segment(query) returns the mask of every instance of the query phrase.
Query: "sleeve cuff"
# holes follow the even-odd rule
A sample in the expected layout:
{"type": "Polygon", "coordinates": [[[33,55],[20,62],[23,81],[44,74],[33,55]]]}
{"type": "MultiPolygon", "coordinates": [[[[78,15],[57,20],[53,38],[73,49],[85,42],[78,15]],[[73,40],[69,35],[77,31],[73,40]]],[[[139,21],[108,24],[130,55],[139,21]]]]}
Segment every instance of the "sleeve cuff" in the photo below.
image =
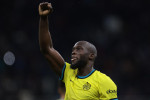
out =
{"type": "Polygon", "coordinates": [[[113,98],[115,99],[109,99],[112,100],[118,100],[118,98],[113,98]]]}
{"type": "Polygon", "coordinates": [[[62,70],[61,77],[60,75],[59,80],[63,80],[64,76],[64,72],[66,67],[66,63],[65,63],[62,70]]]}

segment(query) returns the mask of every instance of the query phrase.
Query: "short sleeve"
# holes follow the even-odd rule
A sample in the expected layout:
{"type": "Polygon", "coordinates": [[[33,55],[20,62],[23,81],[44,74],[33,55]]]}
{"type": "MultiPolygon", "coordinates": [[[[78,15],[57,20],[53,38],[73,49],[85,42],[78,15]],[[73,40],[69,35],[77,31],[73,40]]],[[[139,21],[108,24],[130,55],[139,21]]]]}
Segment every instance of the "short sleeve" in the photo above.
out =
{"type": "Polygon", "coordinates": [[[117,87],[115,83],[107,76],[105,76],[105,78],[104,76],[100,82],[99,80],[99,88],[100,100],[118,100],[117,97],[117,87]]]}
{"type": "Polygon", "coordinates": [[[67,79],[67,77],[71,69],[70,68],[70,64],[66,62],[65,61],[65,65],[63,67],[61,75],[59,78],[59,80],[61,80],[65,83],[67,79]]]}

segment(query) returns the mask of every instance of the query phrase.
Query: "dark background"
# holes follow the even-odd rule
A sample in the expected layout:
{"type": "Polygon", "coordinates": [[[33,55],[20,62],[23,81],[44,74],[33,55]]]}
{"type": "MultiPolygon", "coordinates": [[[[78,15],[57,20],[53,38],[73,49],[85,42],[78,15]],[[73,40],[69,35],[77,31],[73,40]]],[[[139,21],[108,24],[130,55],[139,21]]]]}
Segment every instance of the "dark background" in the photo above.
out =
{"type": "MultiPolygon", "coordinates": [[[[50,25],[50,29],[52,36],[54,47],[64,57],[65,61],[70,62],[70,56],[72,48],[75,43],[80,40],[84,40],[88,41],[92,43],[97,47],[98,53],[98,57],[95,63],[95,69],[99,70],[104,73],[111,77],[118,86],[118,96],[119,100],[146,100],[150,99],[150,92],[149,88],[150,80],[150,21],[150,0],[51,0],[47,1],[52,3],[54,11],[49,18],[50,25]]],[[[1,0],[0,7],[0,100],[55,100],[60,97],[57,92],[58,82],[58,76],[52,71],[47,62],[40,52],[38,41],[38,23],[39,25],[38,4],[44,0],[1,0]],[[4,56],[7,51],[14,53],[15,58],[15,62],[11,65],[6,64],[4,61],[4,56]]],[[[11,56],[7,56],[7,60],[11,62],[12,60],[11,56]]]]}

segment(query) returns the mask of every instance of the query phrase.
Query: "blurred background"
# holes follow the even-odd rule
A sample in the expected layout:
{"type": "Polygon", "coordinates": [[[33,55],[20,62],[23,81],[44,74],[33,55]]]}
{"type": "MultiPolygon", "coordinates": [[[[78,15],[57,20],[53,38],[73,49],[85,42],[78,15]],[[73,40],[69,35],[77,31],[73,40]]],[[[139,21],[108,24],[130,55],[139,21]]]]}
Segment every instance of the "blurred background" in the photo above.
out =
{"type": "MultiPolygon", "coordinates": [[[[97,47],[98,53],[98,57],[95,63],[95,69],[99,70],[104,73],[110,76],[118,86],[118,96],[119,100],[150,100],[150,92],[149,88],[150,80],[150,21],[150,0],[51,0],[47,1],[52,3],[54,11],[52,15],[49,17],[50,29],[52,36],[54,46],[59,53],[64,57],[65,61],[70,62],[70,57],[72,48],[75,43],[80,40],[84,40],[88,41],[92,43],[97,47]]],[[[0,76],[0,100],[55,100],[59,98],[58,90],[58,76],[52,71],[47,62],[40,52],[38,41],[38,26],[39,22],[38,7],[39,3],[45,0],[1,0],[0,7],[0,76]]]]}

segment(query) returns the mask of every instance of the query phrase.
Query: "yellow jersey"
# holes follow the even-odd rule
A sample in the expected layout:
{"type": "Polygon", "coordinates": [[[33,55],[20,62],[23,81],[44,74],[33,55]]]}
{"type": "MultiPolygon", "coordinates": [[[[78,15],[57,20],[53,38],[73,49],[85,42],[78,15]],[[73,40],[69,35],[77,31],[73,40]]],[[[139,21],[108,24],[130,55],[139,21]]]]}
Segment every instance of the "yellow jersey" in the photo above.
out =
{"type": "Polygon", "coordinates": [[[77,75],[78,69],[75,69],[75,70],[71,68],[69,63],[65,63],[64,68],[63,66],[62,74],[60,78],[65,84],[66,88],[65,100],[118,100],[117,97],[117,87],[113,81],[107,76],[99,71],[95,70],[95,69],[88,74],[89,75],[83,76],[79,76],[77,75]]]}

